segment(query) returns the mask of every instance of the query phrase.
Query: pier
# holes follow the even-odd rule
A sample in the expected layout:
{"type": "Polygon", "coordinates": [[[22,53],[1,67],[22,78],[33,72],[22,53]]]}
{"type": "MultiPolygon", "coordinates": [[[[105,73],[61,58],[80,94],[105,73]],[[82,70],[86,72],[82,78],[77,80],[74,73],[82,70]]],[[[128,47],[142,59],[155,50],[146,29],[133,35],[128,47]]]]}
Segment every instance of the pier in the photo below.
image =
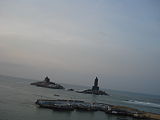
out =
{"type": "Polygon", "coordinates": [[[136,109],[131,108],[122,106],[116,106],[103,103],[91,103],[83,101],[75,100],[54,100],[42,99],[38,99],[35,103],[41,107],[43,108],[47,108],[60,111],[72,111],[76,110],[87,111],[102,111],[106,113],[107,114],[119,115],[132,117],[135,118],[143,119],[154,120],[160,120],[160,115],[158,114],[143,112],[145,111],[140,111],[136,109]]]}

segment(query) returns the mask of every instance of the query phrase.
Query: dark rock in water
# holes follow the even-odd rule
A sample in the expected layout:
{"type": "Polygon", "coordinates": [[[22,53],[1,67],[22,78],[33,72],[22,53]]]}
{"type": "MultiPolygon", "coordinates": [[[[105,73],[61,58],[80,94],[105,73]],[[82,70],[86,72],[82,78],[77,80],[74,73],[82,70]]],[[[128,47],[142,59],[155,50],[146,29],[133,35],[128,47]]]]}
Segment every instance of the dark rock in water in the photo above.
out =
{"type": "Polygon", "coordinates": [[[61,95],[55,94],[53,95],[59,97],[61,95]]]}
{"type": "Polygon", "coordinates": [[[89,94],[102,95],[110,95],[108,94],[104,91],[99,90],[95,93],[90,89],[86,89],[88,90],[80,91],[75,91],[79,93],[89,94]]]}
{"type": "Polygon", "coordinates": [[[31,83],[31,85],[35,85],[39,87],[43,87],[55,89],[63,89],[65,88],[61,85],[53,82],[50,82],[50,80],[47,76],[44,81],[37,82],[31,83]]]}
{"type": "Polygon", "coordinates": [[[74,89],[70,88],[72,89],[68,89],[68,91],[74,91],[74,89]]]}

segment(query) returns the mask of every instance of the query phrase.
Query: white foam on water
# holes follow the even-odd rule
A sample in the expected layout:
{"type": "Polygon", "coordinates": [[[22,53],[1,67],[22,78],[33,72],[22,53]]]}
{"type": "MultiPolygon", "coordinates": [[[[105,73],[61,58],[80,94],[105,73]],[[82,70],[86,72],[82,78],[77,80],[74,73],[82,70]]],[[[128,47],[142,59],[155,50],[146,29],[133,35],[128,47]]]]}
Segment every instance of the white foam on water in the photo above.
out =
{"type": "Polygon", "coordinates": [[[140,101],[134,100],[126,100],[128,101],[123,101],[128,103],[140,105],[153,107],[160,108],[160,104],[153,103],[149,102],[140,101]]]}

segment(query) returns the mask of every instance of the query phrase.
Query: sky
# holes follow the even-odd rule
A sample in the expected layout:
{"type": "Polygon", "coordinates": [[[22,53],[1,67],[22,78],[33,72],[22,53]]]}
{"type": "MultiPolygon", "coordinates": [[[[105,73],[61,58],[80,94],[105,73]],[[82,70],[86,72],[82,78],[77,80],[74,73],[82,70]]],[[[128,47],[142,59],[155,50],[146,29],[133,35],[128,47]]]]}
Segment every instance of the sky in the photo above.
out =
{"type": "Polygon", "coordinates": [[[58,83],[66,83],[78,85],[92,86],[94,80],[97,75],[99,78],[99,84],[100,88],[112,89],[119,90],[160,95],[160,15],[160,0],[0,0],[0,75],[6,75],[20,77],[38,80],[43,80],[45,76],[49,76],[54,81],[58,83]]]}

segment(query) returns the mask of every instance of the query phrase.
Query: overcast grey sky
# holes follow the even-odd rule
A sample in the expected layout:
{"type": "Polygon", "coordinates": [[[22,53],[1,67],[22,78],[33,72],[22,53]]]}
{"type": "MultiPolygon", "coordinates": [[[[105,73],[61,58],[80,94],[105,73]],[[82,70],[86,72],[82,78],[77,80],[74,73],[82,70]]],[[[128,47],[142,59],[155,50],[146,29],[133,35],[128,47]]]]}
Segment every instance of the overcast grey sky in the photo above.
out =
{"type": "Polygon", "coordinates": [[[130,91],[154,94],[160,94],[160,23],[160,0],[0,0],[0,74],[34,79],[41,80],[46,74],[58,83],[67,83],[91,86],[94,78],[97,74],[100,79],[100,87],[111,89],[130,91]]]}

